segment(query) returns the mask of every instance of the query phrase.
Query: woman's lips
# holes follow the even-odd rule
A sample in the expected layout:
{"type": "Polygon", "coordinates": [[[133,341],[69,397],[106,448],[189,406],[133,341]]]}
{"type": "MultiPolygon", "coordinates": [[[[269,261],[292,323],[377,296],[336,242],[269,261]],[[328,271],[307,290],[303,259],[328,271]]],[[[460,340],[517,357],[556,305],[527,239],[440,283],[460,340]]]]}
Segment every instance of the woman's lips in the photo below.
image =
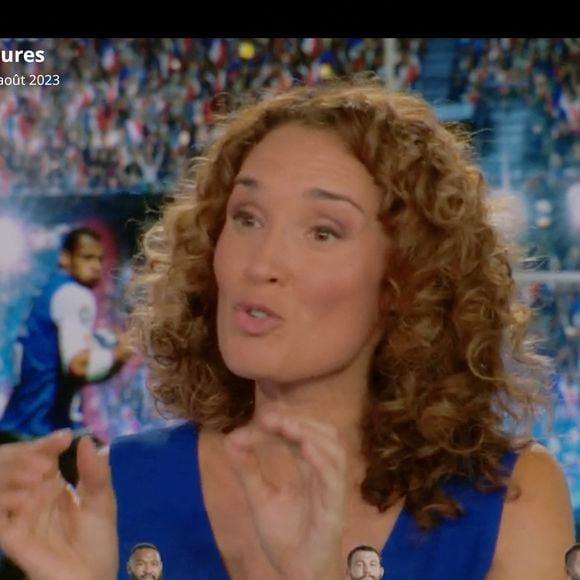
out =
{"type": "Polygon", "coordinates": [[[250,303],[239,303],[234,307],[235,320],[237,327],[245,334],[252,336],[258,336],[266,334],[281,324],[282,320],[277,314],[267,307],[261,305],[250,303]]]}

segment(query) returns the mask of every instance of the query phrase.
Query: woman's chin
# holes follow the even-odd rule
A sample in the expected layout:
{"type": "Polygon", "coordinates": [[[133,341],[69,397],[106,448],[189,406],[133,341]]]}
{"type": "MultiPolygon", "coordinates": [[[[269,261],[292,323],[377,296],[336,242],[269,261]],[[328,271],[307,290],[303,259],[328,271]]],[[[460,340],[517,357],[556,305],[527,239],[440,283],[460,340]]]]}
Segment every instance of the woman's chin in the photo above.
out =
{"type": "Polygon", "coordinates": [[[293,378],[287,369],[281,370],[272,364],[267,364],[264,360],[260,361],[252,361],[247,359],[243,361],[226,361],[227,366],[232,373],[241,378],[260,383],[277,383],[292,382],[293,378]]]}

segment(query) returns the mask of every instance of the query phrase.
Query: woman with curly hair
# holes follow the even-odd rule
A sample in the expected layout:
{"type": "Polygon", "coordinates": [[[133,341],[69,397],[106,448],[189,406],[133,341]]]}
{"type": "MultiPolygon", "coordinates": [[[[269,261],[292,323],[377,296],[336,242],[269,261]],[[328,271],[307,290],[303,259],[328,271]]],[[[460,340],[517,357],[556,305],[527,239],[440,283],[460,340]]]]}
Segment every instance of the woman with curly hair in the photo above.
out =
{"type": "Polygon", "coordinates": [[[192,167],[192,178],[166,207],[161,221],[146,234],[138,281],[134,331],[149,368],[152,393],[164,407],[186,420],[178,426],[121,438],[111,445],[109,465],[83,440],[79,449],[80,484],[75,493],[49,474],[56,451],[67,445],[70,434],[53,435],[59,441],[29,450],[30,463],[45,461],[16,496],[0,495],[0,546],[27,570],[34,580],[44,578],[113,578],[135,543],[151,542],[160,548],[166,578],[332,580],[344,577],[346,556],[357,545],[377,546],[388,579],[554,579],[563,576],[561,558],[574,537],[566,482],[557,463],[539,446],[524,437],[541,399],[546,367],[525,339],[529,310],[516,302],[506,243],[492,224],[485,182],[464,141],[439,122],[430,108],[420,97],[389,92],[375,82],[339,82],[314,88],[302,88],[247,106],[229,117],[206,152],[192,167]],[[60,529],[69,541],[65,544],[47,529],[60,529]]]}

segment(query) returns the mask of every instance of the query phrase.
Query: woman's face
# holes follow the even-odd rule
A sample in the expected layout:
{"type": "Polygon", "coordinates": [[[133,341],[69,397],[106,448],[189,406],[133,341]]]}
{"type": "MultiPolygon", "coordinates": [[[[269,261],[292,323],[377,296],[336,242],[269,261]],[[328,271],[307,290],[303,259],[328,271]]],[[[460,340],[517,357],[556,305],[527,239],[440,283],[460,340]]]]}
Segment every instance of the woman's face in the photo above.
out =
{"type": "Polygon", "coordinates": [[[226,221],[217,244],[214,260],[218,289],[218,336],[221,353],[229,369],[239,376],[253,380],[292,383],[337,375],[357,367],[365,372],[379,337],[379,295],[388,241],[377,218],[381,194],[363,164],[350,154],[340,138],[332,132],[293,125],[285,125],[272,131],[252,149],[241,167],[228,203],[226,221]]]}

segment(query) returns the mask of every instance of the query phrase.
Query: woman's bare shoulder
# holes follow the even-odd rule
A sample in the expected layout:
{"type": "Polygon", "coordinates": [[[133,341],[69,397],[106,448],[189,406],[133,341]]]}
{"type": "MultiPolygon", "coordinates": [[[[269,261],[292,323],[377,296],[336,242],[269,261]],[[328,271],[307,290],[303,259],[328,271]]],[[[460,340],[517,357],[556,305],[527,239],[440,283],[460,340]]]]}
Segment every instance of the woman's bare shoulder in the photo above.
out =
{"type": "Polygon", "coordinates": [[[488,580],[508,580],[519,578],[550,580],[564,579],[564,555],[567,549],[574,541],[574,527],[570,497],[566,480],[561,466],[545,447],[536,442],[528,445],[519,452],[510,483],[510,490],[505,501],[503,511],[494,559],[488,580]]]}

